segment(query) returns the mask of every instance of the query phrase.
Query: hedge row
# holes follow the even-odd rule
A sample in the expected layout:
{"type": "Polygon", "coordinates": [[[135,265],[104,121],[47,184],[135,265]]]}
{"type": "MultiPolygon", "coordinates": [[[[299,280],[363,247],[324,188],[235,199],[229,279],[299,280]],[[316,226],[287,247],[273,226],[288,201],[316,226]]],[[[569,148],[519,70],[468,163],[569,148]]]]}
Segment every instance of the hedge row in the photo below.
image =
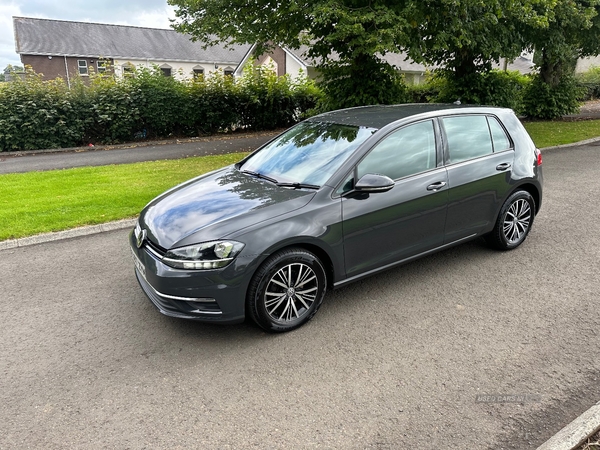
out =
{"type": "Polygon", "coordinates": [[[292,81],[289,77],[278,77],[270,70],[249,67],[237,80],[217,74],[187,82],[164,76],[159,69],[140,69],[134,76],[121,79],[104,76],[92,76],[87,84],[75,79],[70,89],[62,79],[42,81],[40,76],[30,73],[25,79],[3,84],[0,90],[0,151],[72,147],[91,144],[109,144],[147,138],[163,138],[171,136],[194,136],[241,128],[259,130],[287,127],[305,116],[319,101],[321,94],[311,81],[301,78],[292,81]]]}

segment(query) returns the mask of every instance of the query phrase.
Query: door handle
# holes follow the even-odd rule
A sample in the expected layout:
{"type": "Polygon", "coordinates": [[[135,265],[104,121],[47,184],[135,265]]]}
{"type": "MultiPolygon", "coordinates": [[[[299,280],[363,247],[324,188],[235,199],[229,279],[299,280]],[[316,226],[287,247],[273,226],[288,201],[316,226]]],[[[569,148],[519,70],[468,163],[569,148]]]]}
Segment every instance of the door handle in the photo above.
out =
{"type": "Polygon", "coordinates": [[[501,171],[503,171],[508,169],[512,166],[511,165],[510,163],[503,163],[496,166],[496,170],[501,171]]]}
{"type": "Polygon", "coordinates": [[[447,183],[442,181],[440,181],[427,186],[427,190],[432,191],[436,191],[446,186],[447,183]]]}

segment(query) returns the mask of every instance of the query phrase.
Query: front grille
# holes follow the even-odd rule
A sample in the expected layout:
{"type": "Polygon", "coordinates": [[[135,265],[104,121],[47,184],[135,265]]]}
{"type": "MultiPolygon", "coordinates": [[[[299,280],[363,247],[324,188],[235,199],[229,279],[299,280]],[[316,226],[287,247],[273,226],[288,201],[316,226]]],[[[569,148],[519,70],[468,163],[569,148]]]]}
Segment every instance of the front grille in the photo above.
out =
{"type": "Polygon", "coordinates": [[[150,250],[152,253],[160,257],[161,259],[166,254],[166,250],[154,243],[148,239],[146,239],[145,244],[150,250]]]}

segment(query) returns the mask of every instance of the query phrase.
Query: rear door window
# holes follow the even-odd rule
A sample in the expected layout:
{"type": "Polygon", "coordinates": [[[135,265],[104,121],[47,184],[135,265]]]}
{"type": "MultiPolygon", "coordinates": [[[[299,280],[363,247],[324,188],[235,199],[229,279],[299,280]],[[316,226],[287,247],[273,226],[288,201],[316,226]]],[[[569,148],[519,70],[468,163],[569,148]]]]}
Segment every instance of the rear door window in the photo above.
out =
{"type": "Polygon", "coordinates": [[[441,119],[446,134],[448,146],[448,162],[452,164],[484,156],[493,153],[493,147],[487,119],[485,115],[468,115],[462,116],[445,117],[441,119]]]}

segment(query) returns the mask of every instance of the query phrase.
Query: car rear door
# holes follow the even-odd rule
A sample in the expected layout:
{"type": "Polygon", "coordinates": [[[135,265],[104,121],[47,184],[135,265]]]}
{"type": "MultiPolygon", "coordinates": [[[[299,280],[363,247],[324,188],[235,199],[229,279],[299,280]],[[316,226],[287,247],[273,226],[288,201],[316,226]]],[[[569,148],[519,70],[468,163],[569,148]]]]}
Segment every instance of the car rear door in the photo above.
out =
{"type": "Polygon", "coordinates": [[[449,192],[445,234],[445,244],[451,243],[490,230],[495,222],[497,213],[503,200],[511,188],[510,184],[514,157],[514,148],[510,139],[498,119],[491,115],[477,114],[442,117],[440,123],[444,134],[446,167],[448,172],[449,192]]]}
{"type": "Polygon", "coordinates": [[[350,191],[342,196],[342,205],[345,267],[348,278],[382,267],[442,245],[443,241],[448,194],[447,189],[447,173],[442,162],[442,148],[439,144],[439,128],[433,120],[426,120],[403,127],[389,134],[376,144],[356,168],[352,178],[359,179],[366,174],[384,174],[396,182],[390,191],[369,194],[350,191]]]}

